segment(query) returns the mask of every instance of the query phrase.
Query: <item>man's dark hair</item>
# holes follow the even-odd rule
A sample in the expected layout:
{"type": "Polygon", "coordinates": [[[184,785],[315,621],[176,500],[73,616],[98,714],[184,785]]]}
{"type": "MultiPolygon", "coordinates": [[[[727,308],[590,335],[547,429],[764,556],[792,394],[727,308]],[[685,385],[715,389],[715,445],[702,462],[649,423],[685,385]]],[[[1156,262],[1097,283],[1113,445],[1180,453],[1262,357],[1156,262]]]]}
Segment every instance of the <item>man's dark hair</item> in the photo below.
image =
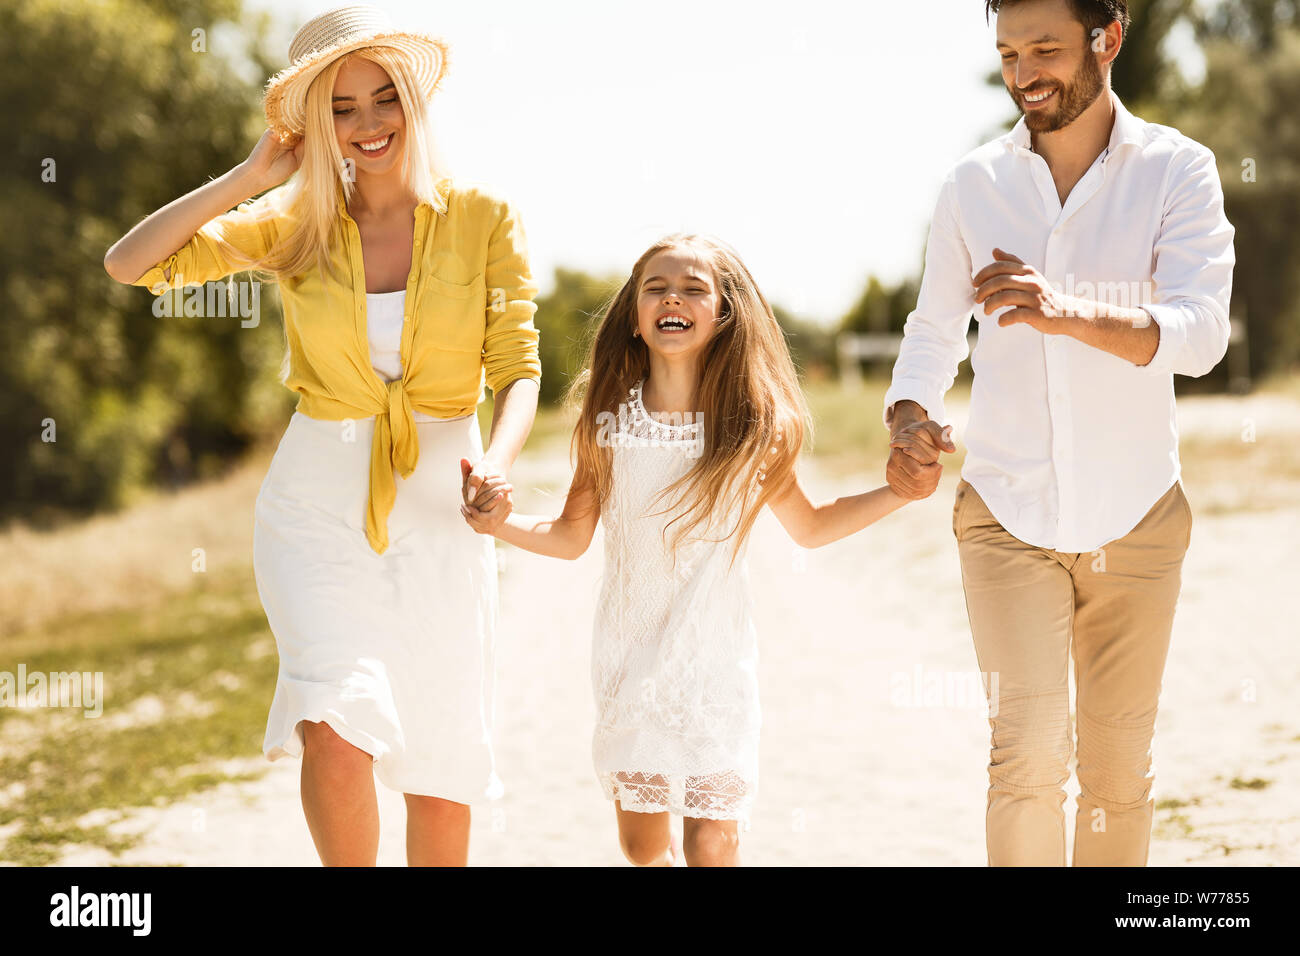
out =
{"type": "MultiPolygon", "coordinates": [[[[1084,26],[1086,35],[1091,37],[1094,29],[1107,27],[1111,23],[1117,21],[1121,24],[1123,32],[1127,34],[1130,24],[1127,0],[1067,0],[1075,16],[1084,26]]],[[[986,0],[986,20],[997,14],[1005,3],[1021,2],[1021,0],[986,0]]]]}

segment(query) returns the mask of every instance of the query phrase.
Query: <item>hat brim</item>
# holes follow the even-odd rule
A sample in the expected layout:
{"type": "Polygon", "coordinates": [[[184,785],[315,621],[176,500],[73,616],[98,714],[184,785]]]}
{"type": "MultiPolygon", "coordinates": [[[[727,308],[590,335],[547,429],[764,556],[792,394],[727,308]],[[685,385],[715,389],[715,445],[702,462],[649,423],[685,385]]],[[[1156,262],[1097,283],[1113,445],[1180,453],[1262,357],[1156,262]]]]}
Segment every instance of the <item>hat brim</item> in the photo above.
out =
{"type": "Polygon", "coordinates": [[[283,139],[290,135],[302,136],[305,131],[306,121],[305,99],[310,83],[333,61],[356,50],[372,47],[384,47],[396,51],[408,60],[419,92],[426,99],[431,98],[446,72],[448,49],[444,40],[430,35],[405,31],[391,31],[350,38],[303,56],[269,80],[264,91],[263,106],[268,125],[283,139]]]}

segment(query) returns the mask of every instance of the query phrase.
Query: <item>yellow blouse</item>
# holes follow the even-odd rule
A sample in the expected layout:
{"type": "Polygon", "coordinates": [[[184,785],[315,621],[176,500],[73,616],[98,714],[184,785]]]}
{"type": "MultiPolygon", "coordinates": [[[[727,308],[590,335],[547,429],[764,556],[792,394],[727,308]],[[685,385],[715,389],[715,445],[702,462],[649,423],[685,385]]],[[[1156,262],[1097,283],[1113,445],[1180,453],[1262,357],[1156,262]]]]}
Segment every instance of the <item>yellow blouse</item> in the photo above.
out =
{"type": "MultiPolygon", "coordinates": [[[[387,520],[397,497],[394,469],[406,479],[417,466],[419,450],[413,410],[445,419],[475,411],[484,396],[484,381],[497,394],[518,378],[541,379],[533,284],[521,221],[513,206],[486,188],[445,179],[438,186],[448,205],[445,216],[423,201],[416,209],[411,270],[406,283],[405,314],[400,345],[403,377],[386,384],[371,367],[367,329],[364,267],[359,231],[339,192],[339,210],[345,242],[331,244],[330,263],[347,281],[324,281],[317,268],[280,284],[290,367],[283,384],[300,394],[296,409],[313,418],[332,420],[378,416],[372,445],[366,535],[373,550],[382,554],[388,547],[387,520]]],[[[166,290],[220,279],[240,269],[212,238],[220,234],[234,247],[253,256],[265,254],[276,240],[283,216],[258,219],[276,200],[276,189],[208,224],[183,247],[133,282],[161,295],[166,290]]]]}

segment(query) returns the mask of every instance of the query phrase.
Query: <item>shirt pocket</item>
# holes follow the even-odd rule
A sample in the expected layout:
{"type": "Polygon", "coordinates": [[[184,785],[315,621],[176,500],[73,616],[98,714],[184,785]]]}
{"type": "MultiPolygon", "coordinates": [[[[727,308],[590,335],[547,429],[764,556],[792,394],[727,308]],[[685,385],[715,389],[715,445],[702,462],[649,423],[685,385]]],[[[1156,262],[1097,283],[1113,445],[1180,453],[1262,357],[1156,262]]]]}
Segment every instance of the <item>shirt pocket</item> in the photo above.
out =
{"type": "Polygon", "coordinates": [[[420,335],[425,345],[439,349],[481,355],[486,332],[486,293],[484,277],[481,273],[468,283],[462,283],[432,274],[423,277],[418,284],[416,307],[418,311],[420,335]]]}

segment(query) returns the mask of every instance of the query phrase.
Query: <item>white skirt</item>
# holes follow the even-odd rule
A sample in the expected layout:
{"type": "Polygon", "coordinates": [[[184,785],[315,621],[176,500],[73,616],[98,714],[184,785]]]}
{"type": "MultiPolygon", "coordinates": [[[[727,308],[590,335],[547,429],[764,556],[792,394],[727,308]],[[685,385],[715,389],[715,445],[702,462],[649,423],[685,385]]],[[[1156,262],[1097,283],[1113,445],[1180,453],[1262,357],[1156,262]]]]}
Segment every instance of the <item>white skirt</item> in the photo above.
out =
{"type": "Polygon", "coordinates": [[[302,721],[324,721],[349,743],[371,754],[379,781],[395,790],[470,804],[498,798],[504,790],[495,770],[491,738],[495,694],[494,641],[497,610],[497,573],[493,538],[473,532],[461,515],[460,457],[475,461],[482,455],[482,440],[476,415],[416,421],[420,458],[410,478],[396,477],[396,502],[388,521],[390,546],[382,556],[373,551],[364,534],[374,417],[345,422],[315,419],[295,411],[278,446],[255,504],[254,569],[258,591],[278,647],[280,667],[262,749],[269,760],[302,754],[302,721]]]}

